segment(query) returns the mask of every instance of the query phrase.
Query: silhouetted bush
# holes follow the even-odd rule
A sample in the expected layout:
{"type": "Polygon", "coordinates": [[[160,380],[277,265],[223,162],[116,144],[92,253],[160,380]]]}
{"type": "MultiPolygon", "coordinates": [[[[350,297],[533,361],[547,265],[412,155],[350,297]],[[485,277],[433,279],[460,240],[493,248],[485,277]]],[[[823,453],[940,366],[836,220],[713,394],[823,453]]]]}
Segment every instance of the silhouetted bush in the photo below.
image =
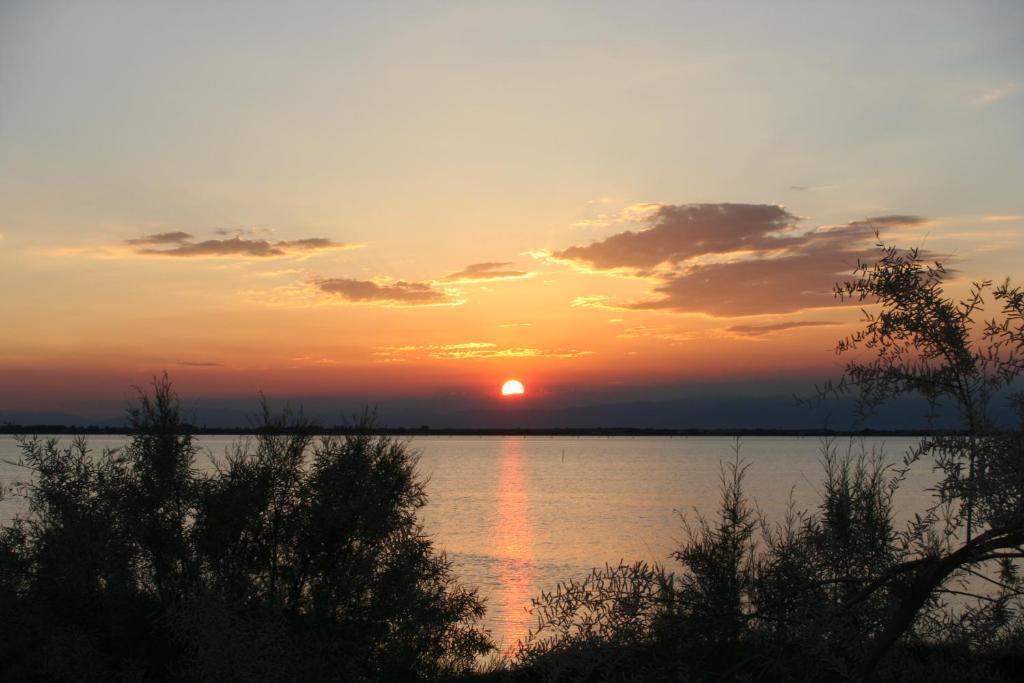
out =
{"type": "MultiPolygon", "coordinates": [[[[1024,597],[1018,563],[1024,556],[1024,432],[994,425],[990,407],[1024,371],[1024,291],[1006,284],[993,289],[997,317],[977,323],[989,283],[978,283],[963,302],[942,293],[943,268],[924,263],[917,254],[883,246],[878,262],[858,266],[854,279],[837,290],[870,306],[863,330],[839,343],[839,352],[867,349],[825,393],[855,390],[865,411],[908,391],[959,409],[962,429],[928,436],[893,467],[878,453],[822,441],[823,486],[816,510],[790,510],[780,522],[768,522],[744,493],[745,464],[739,454],[723,467],[718,513],[686,523],[675,572],[642,563],[607,566],[541,595],[533,604],[538,623],[510,666],[491,663],[490,679],[535,680],[1011,680],[1024,668],[1024,597]],[[900,528],[893,521],[893,497],[912,464],[929,457],[938,475],[933,504],[900,528]]],[[[467,674],[491,644],[477,625],[484,609],[475,592],[458,586],[444,557],[435,553],[415,517],[427,498],[406,443],[368,434],[315,438],[300,416],[272,417],[266,409],[256,437],[239,443],[213,474],[196,472],[197,448],[180,419],[177,401],[165,377],[132,414],[134,434],[127,448],[94,456],[83,438],[66,445],[34,438],[21,441],[25,462],[34,472],[28,516],[0,530],[0,665],[9,679],[126,679],[367,680],[434,679],[467,674]]]]}
{"type": "Polygon", "coordinates": [[[197,446],[182,423],[177,399],[165,376],[131,413],[133,434],[126,448],[93,455],[82,437],[65,446],[52,439],[22,438],[23,460],[33,473],[28,514],[0,531],[0,668],[6,680],[46,679],[53,680],[384,680],[437,679],[468,671],[491,644],[478,625],[484,608],[476,593],[457,584],[445,557],[437,553],[416,518],[427,499],[415,456],[404,441],[369,434],[316,438],[301,416],[272,417],[266,408],[256,437],[238,443],[213,473],[196,470],[197,446]]]}
{"type": "MultiPolygon", "coordinates": [[[[992,291],[1000,312],[992,320],[977,322],[990,282],[976,283],[967,299],[955,302],[942,292],[943,266],[925,263],[916,251],[902,252],[879,243],[880,257],[874,264],[858,264],[853,281],[837,287],[837,295],[878,307],[866,310],[864,330],[840,342],[838,352],[867,349],[873,357],[848,364],[842,382],[827,387],[825,393],[856,391],[862,414],[903,393],[918,393],[936,406],[944,402],[958,408],[963,428],[925,438],[898,466],[886,466],[881,454],[851,450],[841,455],[832,441],[822,442],[823,487],[821,503],[813,513],[791,509],[781,523],[766,522],[742,492],[746,465],[738,458],[723,469],[718,516],[686,526],[684,544],[673,556],[680,566],[676,573],[642,564],[603,568],[584,580],[566,582],[533,602],[539,626],[521,647],[517,674],[549,680],[921,680],[1012,680],[1024,665],[1024,592],[1017,563],[1024,557],[1024,430],[999,427],[990,420],[991,405],[1024,371],[1024,291],[1005,283],[992,291]],[[893,522],[892,497],[911,466],[928,456],[939,474],[933,505],[919,513],[901,530],[893,522]]],[[[1010,401],[1023,405],[1020,395],[1010,394],[1010,401]]]]}

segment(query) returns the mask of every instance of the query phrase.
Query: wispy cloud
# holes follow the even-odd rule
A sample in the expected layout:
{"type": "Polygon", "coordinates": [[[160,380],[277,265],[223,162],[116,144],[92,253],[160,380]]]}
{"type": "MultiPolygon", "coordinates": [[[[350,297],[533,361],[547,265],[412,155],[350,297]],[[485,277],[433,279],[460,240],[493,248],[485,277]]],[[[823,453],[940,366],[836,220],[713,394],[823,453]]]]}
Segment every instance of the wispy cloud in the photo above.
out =
{"type": "Polygon", "coordinates": [[[794,191],[807,192],[821,192],[832,191],[838,189],[839,185],[790,185],[789,189],[794,191]]]}
{"type": "Polygon", "coordinates": [[[627,307],[620,305],[616,305],[612,303],[612,297],[604,295],[585,295],[575,297],[571,302],[571,307],[588,308],[597,308],[611,310],[622,310],[627,307]]]}
{"type": "MultiPolygon", "coordinates": [[[[48,253],[58,256],[69,256],[116,260],[145,258],[216,260],[224,263],[251,260],[266,260],[280,258],[299,260],[321,253],[362,248],[363,244],[345,243],[322,237],[314,237],[291,240],[274,240],[246,236],[237,230],[231,237],[208,239],[197,241],[193,234],[185,231],[170,231],[142,235],[122,240],[119,244],[84,246],[66,246],[57,248],[48,253]]],[[[266,229],[255,229],[247,232],[251,235],[272,232],[266,229]]],[[[214,234],[225,234],[224,230],[216,230],[214,234]]]]}
{"type": "Polygon", "coordinates": [[[345,362],[334,358],[303,356],[290,358],[289,360],[294,363],[318,365],[323,366],[335,366],[344,365],[345,362]]]}
{"type": "Polygon", "coordinates": [[[1015,94],[1021,90],[1021,83],[1017,82],[1010,82],[996,86],[984,91],[975,99],[974,104],[980,107],[986,107],[1015,94]]]}
{"type": "Polygon", "coordinates": [[[443,360],[493,359],[508,358],[552,358],[563,359],[576,358],[592,354],[594,352],[571,349],[541,349],[529,347],[501,347],[491,342],[465,342],[461,343],[438,345],[414,345],[386,347],[376,354],[386,361],[398,359],[412,360],[419,358],[427,358],[443,360]]]}
{"type": "MultiPolygon", "coordinates": [[[[627,206],[616,212],[609,213],[605,212],[594,213],[573,223],[573,227],[581,229],[591,229],[606,228],[612,226],[629,224],[647,220],[654,214],[658,212],[664,204],[651,201],[650,203],[635,203],[627,206]]],[[[611,200],[603,199],[601,200],[592,200],[587,204],[591,207],[609,204],[611,200]]]]}
{"type": "Polygon", "coordinates": [[[177,361],[174,365],[193,367],[224,367],[223,363],[215,362],[191,361],[177,361]]]}
{"type": "Polygon", "coordinates": [[[180,231],[167,232],[151,234],[125,240],[126,244],[135,246],[167,244],[179,244],[187,242],[193,239],[193,235],[189,233],[180,231]]]}
{"type": "Polygon", "coordinates": [[[743,337],[760,337],[790,330],[812,327],[834,326],[840,323],[829,321],[789,321],[768,324],[756,325],[736,325],[725,328],[725,332],[731,335],[743,337]]]}
{"type": "Polygon", "coordinates": [[[146,256],[157,256],[177,258],[231,257],[254,258],[271,258],[333,250],[350,249],[360,246],[337,242],[330,239],[317,237],[292,240],[271,241],[263,239],[249,239],[238,235],[223,239],[210,239],[197,242],[192,241],[192,235],[182,232],[149,235],[125,240],[126,244],[142,248],[135,249],[135,253],[146,256]],[[153,245],[167,245],[159,247],[153,245]]]}
{"type": "Polygon", "coordinates": [[[514,264],[511,262],[484,262],[472,264],[461,270],[450,274],[443,278],[444,282],[469,284],[469,283],[524,279],[533,277],[536,273],[517,270],[508,267],[514,264]]]}
{"type": "Polygon", "coordinates": [[[984,220],[994,222],[1019,222],[1024,221],[1024,215],[1008,215],[988,215],[984,217],[984,220]]]}
{"type": "Polygon", "coordinates": [[[388,306],[406,307],[411,306],[456,306],[467,302],[457,285],[510,280],[519,280],[533,277],[535,273],[510,268],[512,262],[482,262],[470,265],[459,271],[451,273],[439,280],[417,281],[395,281],[388,278],[363,279],[318,277],[312,280],[313,286],[320,292],[342,300],[358,303],[378,303],[388,306]]]}
{"type": "Polygon", "coordinates": [[[696,340],[700,335],[692,330],[672,328],[667,326],[651,327],[642,325],[625,328],[616,336],[620,339],[649,339],[661,341],[676,342],[686,342],[696,340]]]}
{"type": "Polygon", "coordinates": [[[429,282],[409,282],[403,281],[383,282],[345,278],[319,278],[312,282],[322,292],[351,302],[362,303],[379,303],[398,306],[448,306],[461,304],[465,301],[459,298],[454,290],[440,288],[429,282]]]}

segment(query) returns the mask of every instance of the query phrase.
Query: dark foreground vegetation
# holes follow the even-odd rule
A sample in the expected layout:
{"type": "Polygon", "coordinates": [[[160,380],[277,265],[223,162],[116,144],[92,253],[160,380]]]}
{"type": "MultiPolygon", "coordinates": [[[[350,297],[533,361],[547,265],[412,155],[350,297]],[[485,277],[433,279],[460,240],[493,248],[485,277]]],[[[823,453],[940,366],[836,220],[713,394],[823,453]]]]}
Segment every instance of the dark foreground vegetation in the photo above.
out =
{"type": "Polygon", "coordinates": [[[641,563],[607,567],[538,597],[533,608],[539,624],[511,661],[478,664],[492,646],[479,625],[484,607],[474,591],[456,584],[449,565],[425,537],[416,516],[426,499],[414,456],[403,441],[354,429],[349,435],[315,437],[299,415],[265,416],[255,438],[242,441],[213,474],[194,469],[196,448],[167,379],[158,380],[133,413],[131,442],[119,452],[90,453],[84,438],[66,446],[32,437],[22,441],[24,462],[32,471],[28,515],[0,530],[0,678],[7,680],[413,680],[836,680],[1015,680],[1024,668],[1024,589],[1018,571],[1024,552],[1024,431],[993,424],[989,412],[1024,370],[1024,292],[1006,285],[990,289],[998,311],[992,320],[980,319],[988,283],[979,283],[966,301],[952,301],[942,293],[942,266],[926,265],[914,254],[884,248],[877,263],[861,267],[838,294],[877,305],[861,333],[840,342],[840,352],[859,350],[840,383],[824,387],[821,395],[855,391],[865,412],[904,392],[958,409],[963,429],[924,438],[899,466],[888,466],[882,455],[823,441],[821,503],[812,511],[791,510],[783,520],[766,521],[742,491],[746,466],[740,457],[723,467],[718,513],[688,521],[671,570],[641,563]],[[927,460],[938,470],[933,504],[902,528],[894,523],[893,497],[912,464],[927,460]]]}
{"type": "MultiPolygon", "coordinates": [[[[695,428],[675,429],[615,427],[596,428],[470,428],[390,427],[374,425],[338,425],[331,427],[315,427],[315,434],[341,436],[365,433],[386,436],[509,436],[536,437],[657,437],[750,436],[804,437],[841,436],[851,437],[906,436],[925,436],[934,432],[930,429],[879,429],[867,428],[850,430],[838,429],[769,429],[765,428],[733,429],[699,429],[695,428]]],[[[16,435],[29,434],[62,435],[132,435],[130,425],[116,426],[50,424],[26,424],[8,423],[0,425],[0,434],[16,435]]],[[[208,436],[224,435],[247,436],[253,433],[253,427],[208,427],[185,424],[185,428],[194,436],[208,436]]],[[[287,428],[281,433],[294,433],[287,428]]]]}
{"type": "Polygon", "coordinates": [[[534,601],[539,628],[522,647],[518,663],[524,673],[547,680],[922,680],[957,681],[1018,680],[1024,668],[1024,590],[1018,564],[1024,556],[1024,430],[996,426],[990,417],[993,400],[1010,398],[1024,422],[1024,399],[1009,391],[1024,369],[1024,290],[976,282],[967,300],[953,301],[944,295],[942,266],[880,244],[879,261],[858,267],[852,281],[836,288],[838,296],[877,305],[876,313],[865,312],[864,330],[838,343],[839,353],[856,352],[840,383],[824,387],[820,396],[855,391],[864,415],[901,393],[919,393],[932,405],[956,407],[963,431],[926,437],[896,467],[887,467],[881,453],[837,449],[835,441],[823,441],[821,503],[814,512],[791,510],[783,520],[765,521],[742,491],[746,467],[739,458],[723,469],[718,515],[684,524],[684,541],[674,556],[678,570],[640,564],[603,568],[581,581],[570,581],[534,601]],[[912,464],[924,460],[937,470],[934,504],[901,529],[894,524],[893,497],[912,464]],[[982,319],[985,294],[990,290],[997,309],[992,319],[982,319]]]}
{"type": "Polygon", "coordinates": [[[83,438],[63,447],[53,440],[23,439],[23,461],[35,474],[29,491],[30,515],[0,530],[0,669],[3,680],[403,680],[444,678],[467,672],[491,644],[478,625],[484,607],[476,592],[457,585],[445,557],[436,552],[415,517],[426,501],[424,483],[415,471],[416,459],[404,442],[367,434],[314,438],[299,416],[265,417],[254,439],[239,442],[214,474],[200,474],[194,466],[197,447],[181,423],[178,400],[165,377],[132,413],[133,436],[124,450],[92,454],[83,438]]]}

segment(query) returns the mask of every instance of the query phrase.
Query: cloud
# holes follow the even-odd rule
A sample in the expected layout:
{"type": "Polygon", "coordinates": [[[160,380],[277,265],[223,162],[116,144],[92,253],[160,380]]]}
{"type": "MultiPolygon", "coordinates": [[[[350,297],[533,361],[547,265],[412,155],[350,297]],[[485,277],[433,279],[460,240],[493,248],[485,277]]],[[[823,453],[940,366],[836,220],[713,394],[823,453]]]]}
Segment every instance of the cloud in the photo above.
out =
{"type": "Polygon", "coordinates": [[[868,250],[822,250],[780,258],[749,260],[694,267],[686,272],[664,278],[654,289],[659,298],[625,304],[626,308],[642,310],[669,310],[679,312],[697,312],[719,317],[729,317],[789,313],[833,304],[833,286],[837,279],[850,272],[858,261],[869,257],[868,250]]]}
{"type": "Polygon", "coordinates": [[[452,290],[438,288],[431,283],[398,281],[381,283],[370,280],[361,280],[345,278],[321,278],[314,281],[315,286],[322,292],[353,302],[366,303],[376,302],[394,305],[409,306],[459,305],[465,301],[457,298],[452,290]]]}
{"type": "Polygon", "coordinates": [[[1015,222],[1024,221],[1024,215],[986,215],[983,220],[994,222],[1015,222]]]}
{"type": "Polygon", "coordinates": [[[790,185],[789,189],[794,191],[807,192],[821,192],[832,191],[838,189],[838,185],[820,185],[816,186],[808,185],[790,185]]]}
{"type": "Polygon", "coordinates": [[[1016,82],[1011,82],[990,89],[984,92],[974,100],[974,105],[981,107],[987,107],[1016,93],[1021,89],[1021,84],[1016,82]]]}
{"type": "Polygon", "coordinates": [[[765,336],[793,329],[820,326],[834,326],[840,323],[825,321],[783,321],[775,323],[754,325],[735,325],[723,329],[698,331],[668,326],[654,326],[638,325],[624,328],[616,337],[620,339],[633,340],[653,340],[678,343],[717,338],[737,337],[747,339],[765,336]]]}
{"type": "Polygon", "coordinates": [[[326,366],[333,366],[344,365],[345,362],[334,358],[320,357],[301,356],[288,359],[295,363],[305,363],[326,366]]]}
{"type": "Polygon", "coordinates": [[[306,238],[302,239],[289,241],[279,241],[274,245],[278,248],[297,250],[315,250],[345,248],[352,248],[353,245],[335,242],[327,238],[306,238]]]}
{"type": "Polygon", "coordinates": [[[695,340],[700,336],[692,330],[681,330],[669,327],[652,327],[642,325],[624,328],[616,337],[620,339],[648,339],[673,342],[686,342],[695,340]]]}
{"type": "Polygon", "coordinates": [[[280,257],[303,253],[307,254],[320,251],[355,248],[357,245],[336,242],[326,238],[309,238],[290,241],[278,241],[274,242],[262,239],[248,239],[237,235],[226,239],[211,239],[198,242],[190,242],[191,236],[186,233],[165,233],[126,240],[129,245],[147,245],[172,243],[176,245],[164,248],[148,247],[136,250],[136,253],[148,256],[158,256],[182,258],[223,257],[262,258],[280,257]]]}
{"type": "Polygon", "coordinates": [[[174,364],[181,366],[198,367],[224,367],[223,363],[213,362],[203,362],[183,361],[179,361],[174,364]]]}
{"type": "Polygon", "coordinates": [[[393,281],[385,279],[363,280],[348,278],[318,278],[313,280],[314,286],[322,292],[345,300],[360,303],[370,303],[377,302],[393,306],[453,306],[465,303],[460,291],[450,285],[518,279],[533,277],[534,273],[510,269],[511,262],[483,262],[470,265],[439,280],[422,282],[393,281]]]}
{"type": "Polygon", "coordinates": [[[587,218],[581,219],[572,223],[572,227],[580,229],[586,229],[603,228],[613,224],[614,220],[606,214],[602,213],[593,218],[587,218]]]}
{"type": "MultiPolygon", "coordinates": [[[[612,225],[634,223],[647,220],[665,204],[657,202],[651,203],[636,203],[625,207],[616,214],[601,213],[573,222],[572,227],[583,229],[602,228],[612,225]]],[[[611,200],[606,199],[589,201],[588,205],[592,206],[600,204],[608,204],[611,200]]]]}
{"type": "Polygon", "coordinates": [[[603,295],[585,295],[575,297],[570,304],[572,307],[589,308],[597,308],[611,310],[621,310],[626,307],[621,305],[617,305],[610,303],[611,297],[603,295]]]}
{"type": "Polygon", "coordinates": [[[784,331],[809,327],[832,326],[838,325],[840,323],[828,321],[792,321],[788,322],[783,322],[759,325],[736,325],[726,328],[725,332],[736,336],[747,337],[758,337],[772,334],[784,331]]]}
{"type": "Polygon", "coordinates": [[[469,265],[462,270],[449,274],[442,279],[446,282],[469,283],[503,280],[525,279],[533,277],[535,273],[509,269],[513,262],[484,262],[469,265]]]}
{"type": "Polygon", "coordinates": [[[729,317],[787,313],[833,304],[833,284],[851,271],[859,261],[873,257],[876,229],[920,226],[928,222],[920,216],[905,214],[880,215],[839,225],[829,225],[801,233],[797,228],[798,218],[779,205],[727,204],[698,204],[690,205],[665,205],[653,214],[646,229],[624,231],[586,246],[575,246],[550,254],[552,259],[577,264],[589,270],[634,277],[641,276],[653,281],[652,298],[636,301],[616,302],[603,295],[578,296],[571,305],[610,309],[661,310],[729,317]]]}
{"type": "Polygon", "coordinates": [[[281,268],[283,269],[265,270],[253,273],[256,277],[267,278],[272,278],[298,274],[298,273],[303,272],[299,269],[293,268],[281,268]]]}
{"type": "Polygon", "coordinates": [[[189,241],[194,238],[190,233],[179,231],[168,232],[152,234],[125,240],[125,243],[131,245],[148,245],[171,244],[179,244],[189,241]]]}
{"type": "Polygon", "coordinates": [[[386,347],[376,354],[386,361],[419,359],[426,358],[445,360],[487,359],[528,357],[533,358],[550,358],[563,359],[576,358],[593,354],[593,352],[573,349],[559,350],[561,349],[549,350],[526,347],[500,347],[494,343],[484,342],[468,342],[452,344],[386,347]]]}
{"type": "Polygon", "coordinates": [[[689,205],[661,205],[649,216],[650,227],[642,230],[621,232],[586,246],[573,246],[551,254],[557,260],[575,262],[597,270],[607,270],[623,268],[647,272],[660,265],[672,265],[707,254],[785,246],[787,239],[778,234],[793,227],[798,219],[780,206],[743,204],[693,204],[689,205]]]}
{"type": "Polygon", "coordinates": [[[833,228],[837,227],[842,228],[861,227],[872,228],[895,227],[919,226],[929,222],[923,217],[914,215],[902,214],[892,214],[890,215],[881,215],[859,220],[852,221],[842,226],[829,226],[833,228]]]}

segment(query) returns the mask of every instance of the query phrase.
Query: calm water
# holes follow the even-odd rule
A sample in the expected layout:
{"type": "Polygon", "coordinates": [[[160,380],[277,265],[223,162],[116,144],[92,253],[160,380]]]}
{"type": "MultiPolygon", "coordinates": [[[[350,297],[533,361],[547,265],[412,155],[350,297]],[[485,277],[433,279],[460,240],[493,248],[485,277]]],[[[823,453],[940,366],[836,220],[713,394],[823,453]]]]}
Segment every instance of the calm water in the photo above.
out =
{"type": "MultiPolygon", "coordinates": [[[[508,645],[524,635],[533,622],[527,611],[531,597],[565,579],[586,574],[592,567],[624,560],[666,561],[681,536],[678,512],[714,514],[718,498],[719,462],[733,458],[734,439],[722,437],[415,437],[411,444],[422,453],[420,469],[429,479],[430,502],[422,517],[440,549],[445,550],[465,584],[478,586],[488,602],[487,622],[498,640],[508,645]]],[[[750,464],[746,488],[770,519],[781,520],[790,493],[799,508],[813,507],[818,499],[820,443],[817,438],[760,437],[743,439],[741,453],[750,464]]],[[[904,518],[927,503],[926,489],[933,480],[929,466],[921,465],[912,473],[897,499],[897,517],[904,518]]],[[[884,448],[889,460],[897,462],[914,438],[863,439],[866,448],[884,448]]],[[[221,456],[234,437],[203,437],[200,443],[212,456],[221,456]]],[[[25,476],[24,471],[0,462],[0,485],[8,487],[25,476]]],[[[0,520],[6,520],[23,506],[23,499],[9,497],[0,503],[0,520]]],[[[14,438],[0,435],[0,461],[17,457],[14,438]]],[[[122,445],[122,437],[94,437],[89,442],[97,449],[122,445]]],[[[850,442],[842,440],[837,445],[846,449],[850,442]]]]}

